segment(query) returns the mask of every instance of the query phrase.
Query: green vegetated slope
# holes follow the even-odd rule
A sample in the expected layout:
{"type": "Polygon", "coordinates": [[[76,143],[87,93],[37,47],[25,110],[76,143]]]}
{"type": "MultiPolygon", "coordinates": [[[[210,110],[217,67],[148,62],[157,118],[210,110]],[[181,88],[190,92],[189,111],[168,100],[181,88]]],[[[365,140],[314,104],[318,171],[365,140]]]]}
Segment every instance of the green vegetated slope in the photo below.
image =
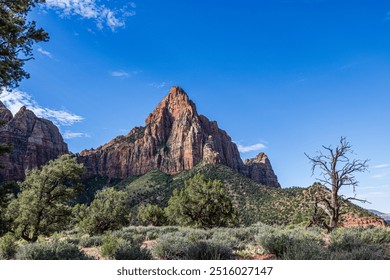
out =
{"type": "MultiPolygon", "coordinates": [[[[156,170],[139,177],[131,177],[122,181],[115,185],[118,189],[126,190],[130,198],[130,202],[133,207],[137,207],[138,205],[150,203],[165,207],[174,190],[184,188],[184,182],[198,173],[202,174],[208,179],[217,180],[221,180],[228,191],[238,212],[241,224],[248,225],[260,222],[273,225],[281,225],[307,223],[312,213],[311,206],[308,202],[305,194],[306,188],[297,188],[279,189],[266,187],[234,171],[228,167],[223,165],[198,165],[194,169],[183,172],[177,175],[168,175],[160,171],[156,170]]],[[[373,214],[351,203],[345,203],[344,212],[356,217],[373,217],[373,214]]],[[[95,182],[91,178],[88,183],[95,182]]],[[[89,186],[90,189],[94,187],[89,186]]]]}

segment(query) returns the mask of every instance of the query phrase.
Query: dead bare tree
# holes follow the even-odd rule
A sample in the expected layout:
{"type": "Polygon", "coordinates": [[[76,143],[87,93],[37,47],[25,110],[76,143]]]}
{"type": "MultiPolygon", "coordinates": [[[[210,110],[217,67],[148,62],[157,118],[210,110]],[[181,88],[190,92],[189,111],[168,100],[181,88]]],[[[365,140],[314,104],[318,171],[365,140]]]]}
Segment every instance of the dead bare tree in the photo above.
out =
{"type": "Polygon", "coordinates": [[[353,200],[363,202],[368,202],[357,198],[355,190],[359,183],[354,175],[360,172],[364,172],[368,170],[368,160],[349,159],[349,156],[354,154],[352,148],[352,147],[345,137],[341,137],[338,147],[333,148],[332,146],[322,146],[326,153],[319,151],[316,156],[312,157],[308,156],[305,152],[306,157],[310,160],[312,167],[312,175],[315,174],[316,169],[319,169],[321,178],[317,178],[323,185],[330,188],[330,196],[323,196],[315,200],[316,207],[320,207],[330,217],[329,224],[324,223],[324,227],[330,232],[337,227],[339,223],[341,202],[340,199],[347,201],[353,200]],[[339,190],[346,185],[353,188],[354,197],[347,197],[339,196],[339,190]]]}

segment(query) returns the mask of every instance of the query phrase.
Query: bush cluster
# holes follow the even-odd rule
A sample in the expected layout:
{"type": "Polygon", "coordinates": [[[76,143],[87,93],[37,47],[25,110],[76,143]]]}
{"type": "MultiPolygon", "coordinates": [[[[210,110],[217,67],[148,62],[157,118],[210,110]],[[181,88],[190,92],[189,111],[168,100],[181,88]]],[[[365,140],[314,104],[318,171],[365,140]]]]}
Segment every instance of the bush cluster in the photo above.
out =
{"type": "Polygon", "coordinates": [[[156,258],[166,260],[226,260],[233,259],[233,254],[232,247],[212,239],[212,235],[206,231],[186,229],[186,230],[173,233],[169,233],[161,236],[157,241],[154,251],[156,258]]]}
{"type": "Polygon", "coordinates": [[[15,256],[17,247],[16,242],[16,238],[11,234],[7,234],[0,238],[0,260],[4,260],[11,259],[15,256]]]}
{"type": "Polygon", "coordinates": [[[323,242],[320,232],[300,229],[291,230],[279,228],[265,227],[256,237],[258,244],[262,246],[268,253],[273,254],[279,259],[292,260],[382,260],[389,259],[389,253],[387,247],[389,243],[389,228],[378,228],[366,229],[362,228],[340,229],[333,231],[329,237],[330,242],[326,247],[323,242]]]}
{"type": "Polygon", "coordinates": [[[63,242],[54,242],[52,243],[30,243],[24,246],[18,247],[16,254],[16,259],[21,260],[88,260],[92,259],[79,250],[79,248],[75,245],[63,242]]]}
{"type": "Polygon", "coordinates": [[[101,251],[102,255],[108,258],[116,260],[151,260],[152,258],[151,253],[146,249],[141,247],[141,246],[138,242],[134,240],[129,238],[125,239],[118,237],[118,234],[114,235],[115,234],[108,233],[103,237],[102,241],[101,251]]]}

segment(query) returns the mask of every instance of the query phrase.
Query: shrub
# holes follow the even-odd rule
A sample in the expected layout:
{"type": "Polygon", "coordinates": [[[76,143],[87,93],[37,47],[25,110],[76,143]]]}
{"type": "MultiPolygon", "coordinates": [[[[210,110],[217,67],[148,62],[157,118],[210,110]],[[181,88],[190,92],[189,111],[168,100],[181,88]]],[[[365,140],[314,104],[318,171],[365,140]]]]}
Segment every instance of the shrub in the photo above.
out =
{"type": "Polygon", "coordinates": [[[160,232],[156,231],[151,230],[151,231],[146,232],[145,239],[147,241],[154,240],[158,238],[160,234],[158,233],[160,232]]]}
{"type": "Polygon", "coordinates": [[[114,253],[119,246],[122,240],[117,237],[113,236],[111,233],[108,233],[103,236],[101,248],[101,252],[104,257],[112,257],[114,253]]]}
{"type": "Polygon", "coordinates": [[[350,229],[339,229],[333,232],[330,236],[330,246],[329,244],[330,259],[339,260],[383,260],[389,258],[388,251],[385,244],[380,243],[386,243],[387,236],[382,233],[386,233],[386,229],[374,229],[352,228],[350,229]]]}
{"type": "Polygon", "coordinates": [[[106,234],[103,238],[103,242],[101,247],[101,251],[102,255],[111,259],[122,260],[148,260],[152,259],[150,252],[146,249],[141,248],[139,243],[132,240],[126,240],[119,237],[113,234],[106,234]]]}
{"type": "Polygon", "coordinates": [[[162,226],[166,225],[167,223],[167,218],[163,209],[156,205],[153,205],[149,204],[141,208],[140,206],[138,209],[138,218],[143,225],[162,226]]]}
{"type": "Polygon", "coordinates": [[[231,229],[218,229],[214,231],[211,240],[216,244],[223,244],[232,248],[235,248],[240,249],[246,246],[236,237],[234,233],[236,233],[231,229]]]}
{"type": "Polygon", "coordinates": [[[168,218],[171,223],[183,226],[186,226],[202,228],[223,227],[229,226],[237,223],[237,216],[231,200],[221,181],[215,180],[206,180],[203,175],[197,174],[193,178],[186,180],[184,189],[179,191],[176,189],[168,202],[168,206],[165,210],[168,218]]]}
{"type": "Polygon", "coordinates": [[[90,237],[85,237],[81,238],[79,244],[80,246],[85,248],[98,247],[102,245],[103,241],[101,236],[94,236],[90,237]]]}
{"type": "Polygon", "coordinates": [[[367,244],[390,244],[390,228],[384,228],[380,227],[368,228],[356,227],[354,228],[338,229],[332,232],[330,239],[332,243],[341,245],[349,240],[353,239],[359,240],[367,244]]]}
{"type": "Polygon", "coordinates": [[[190,260],[229,260],[233,259],[232,248],[226,245],[215,243],[212,241],[209,240],[205,241],[200,241],[191,243],[188,245],[185,259],[190,260]]]}
{"type": "Polygon", "coordinates": [[[355,243],[355,245],[347,250],[345,250],[334,248],[330,249],[329,258],[331,260],[389,260],[389,255],[388,250],[384,247],[380,245],[374,244],[364,244],[362,243],[359,245],[355,243]]]}
{"type": "Polygon", "coordinates": [[[123,242],[119,244],[119,245],[113,253],[111,257],[116,260],[151,260],[152,256],[149,250],[142,248],[141,247],[128,242],[123,242]]]}
{"type": "Polygon", "coordinates": [[[16,239],[13,235],[8,233],[9,234],[7,234],[0,238],[0,259],[9,259],[13,258],[16,252],[17,247],[16,243],[16,239]]]}
{"type": "Polygon", "coordinates": [[[290,244],[282,255],[281,258],[284,260],[323,260],[327,259],[327,252],[325,248],[320,244],[316,241],[312,239],[292,239],[290,244]]]}
{"type": "Polygon", "coordinates": [[[264,227],[256,237],[257,242],[269,253],[274,254],[277,258],[300,259],[320,259],[324,258],[322,248],[323,242],[320,234],[317,233],[310,230],[296,229],[289,230],[278,228],[264,227]],[[307,251],[307,256],[300,252],[300,250],[307,251]]]}
{"type": "Polygon", "coordinates": [[[118,191],[113,188],[108,188],[98,192],[94,200],[88,208],[84,217],[79,226],[82,231],[92,235],[104,233],[106,231],[119,229],[129,224],[131,216],[127,193],[123,191],[118,191]]]}
{"type": "Polygon", "coordinates": [[[288,246],[289,248],[292,244],[292,238],[286,234],[284,233],[270,233],[268,234],[264,234],[258,237],[258,241],[261,246],[269,253],[274,255],[279,258],[285,253],[286,253],[288,246]]]}
{"type": "Polygon", "coordinates": [[[18,248],[16,255],[16,259],[21,260],[86,260],[91,259],[79,250],[77,246],[72,244],[61,242],[55,242],[53,243],[31,243],[24,246],[18,248]]]}
{"type": "Polygon", "coordinates": [[[231,247],[211,240],[199,239],[191,237],[191,235],[183,236],[183,232],[179,233],[174,233],[164,235],[159,238],[155,247],[154,248],[154,253],[157,258],[165,260],[227,260],[232,259],[233,256],[231,247]]]}
{"type": "Polygon", "coordinates": [[[155,254],[156,258],[164,260],[181,260],[185,259],[187,253],[186,250],[188,243],[183,237],[179,237],[176,235],[171,233],[162,236],[158,238],[157,243],[153,250],[154,254],[155,254]]]}

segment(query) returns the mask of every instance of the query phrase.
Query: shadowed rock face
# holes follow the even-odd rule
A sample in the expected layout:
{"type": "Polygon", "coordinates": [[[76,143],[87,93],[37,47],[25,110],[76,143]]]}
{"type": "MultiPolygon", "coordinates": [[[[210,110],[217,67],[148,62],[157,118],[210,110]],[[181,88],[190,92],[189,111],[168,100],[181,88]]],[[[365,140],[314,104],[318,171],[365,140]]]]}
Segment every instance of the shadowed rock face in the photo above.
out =
{"type": "Polygon", "coordinates": [[[224,164],[252,178],[251,173],[253,169],[256,174],[253,178],[262,183],[270,183],[269,186],[280,187],[268,161],[258,163],[257,167],[250,168],[242,162],[238,149],[227,133],[219,128],[217,122],[208,120],[205,116],[198,114],[195,105],[180,87],[172,87],[169,93],[147,118],[144,127],[137,127],[125,136],[120,136],[106,144],[96,149],[81,151],[79,161],[84,163],[90,176],[96,175],[107,176],[113,178],[127,178],[128,176],[144,174],[152,170],[157,169],[169,174],[176,174],[191,169],[199,163],[208,164],[224,164]],[[263,175],[271,177],[264,179],[263,175]],[[265,170],[263,173],[261,167],[265,170]]]}
{"type": "Polygon", "coordinates": [[[275,187],[280,188],[280,185],[275,174],[273,170],[270,162],[268,158],[264,153],[261,153],[252,159],[244,160],[245,167],[244,172],[246,176],[250,178],[267,186],[271,186],[275,187]]]}
{"type": "Polygon", "coordinates": [[[57,127],[52,122],[45,119],[38,118],[33,112],[22,107],[18,113],[13,116],[11,112],[0,102],[0,121],[6,124],[0,127],[0,144],[9,144],[13,147],[11,153],[4,155],[0,157],[0,163],[4,166],[0,170],[0,175],[3,180],[23,180],[24,176],[25,170],[40,167],[49,161],[56,158],[61,155],[69,153],[67,145],[64,141],[57,127]]]}

